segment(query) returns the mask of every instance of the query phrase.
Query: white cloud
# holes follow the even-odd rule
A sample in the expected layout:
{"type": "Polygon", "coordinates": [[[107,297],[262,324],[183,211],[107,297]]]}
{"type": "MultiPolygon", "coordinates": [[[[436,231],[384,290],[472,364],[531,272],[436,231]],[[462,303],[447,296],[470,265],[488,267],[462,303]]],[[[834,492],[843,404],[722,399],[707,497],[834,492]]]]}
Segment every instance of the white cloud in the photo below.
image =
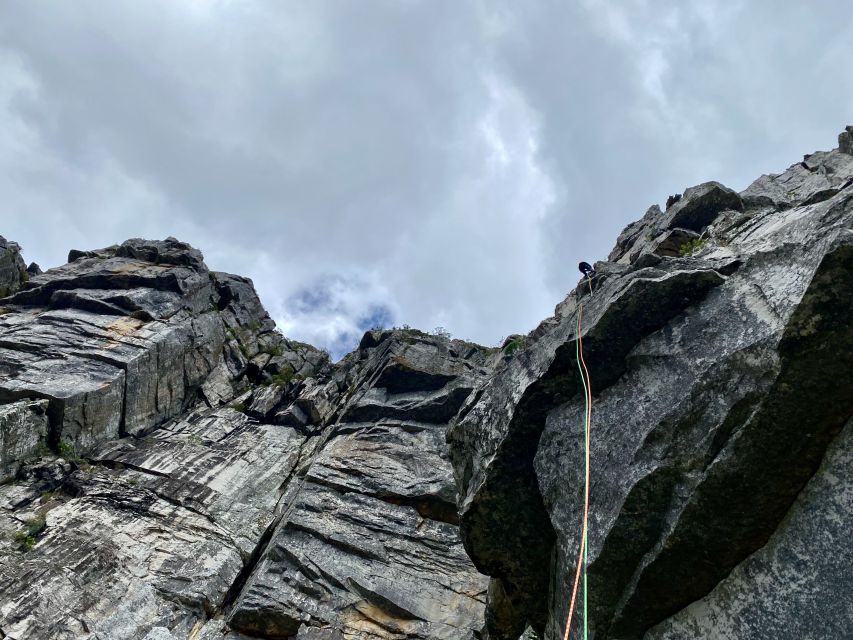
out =
{"type": "Polygon", "coordinates": [[[839,72],[853,56],[853,33],[839,6],[825,0],[816,7],[763,2],[573,3],[333,2],[81,2],[70,5],[7,1],[0,12],[0,233],[23,244],[26,256],[48,266],[62,262],[68,249],[101,246],[135,236],[179,236],[202,249],[211,267],[251,276],[268,308],[288,334],[341,352],[371,320],[430,328],[440,325],[459,336],[494,344],[502,335],[532,328],[577,280],[576,262],[604,258],[621,227],[669,194],[706,179],[719,179],[741,188],[759,173],[781,169],[805,151],[833,145],[835,134],[852,118],[853,78],[839,72]],[[299,304],[309,292],[324,291],[329,303],[311,308],[299,304]]]}

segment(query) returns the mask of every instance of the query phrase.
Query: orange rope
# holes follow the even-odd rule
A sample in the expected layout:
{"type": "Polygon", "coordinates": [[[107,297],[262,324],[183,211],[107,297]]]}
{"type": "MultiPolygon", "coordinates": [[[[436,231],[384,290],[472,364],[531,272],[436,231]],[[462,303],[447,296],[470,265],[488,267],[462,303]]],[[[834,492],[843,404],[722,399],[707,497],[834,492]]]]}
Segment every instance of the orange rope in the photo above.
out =
{"type": "Polygon", "coordinates": [[[585,402],[585,487],[583,521],[581,535],[581,540],[569,611],[564,634],[564,640],[568,640],[570,633],[582,567],[584,568],[584,623],[586,636],[586,569],[588,522],[590,495],[590,433],[592,406],[592,399],[590,377],[583,355],[582,330],[582,317],[583,305],[581,304],[578,311],[578,326],[576,351],[584,390],[585,402]]]}

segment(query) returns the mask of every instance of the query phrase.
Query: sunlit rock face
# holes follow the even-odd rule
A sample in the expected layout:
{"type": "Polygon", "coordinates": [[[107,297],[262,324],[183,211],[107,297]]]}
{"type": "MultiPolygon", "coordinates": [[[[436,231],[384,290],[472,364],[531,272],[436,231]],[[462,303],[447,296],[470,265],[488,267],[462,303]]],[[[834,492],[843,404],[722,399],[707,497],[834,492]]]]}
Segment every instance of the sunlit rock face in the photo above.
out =
{"type": "Polygon", "coordinates": [[[490,369],[493,351],[412,330],[367,333],[361,347],[335,366],[322,351],[280,336],[247,279],[208,270],[199,251],[174,239],[163,241],[133,240],[97,251],[71,251],[69,264],[30,277],[0,303],[0,466],[6,483],[0,486],[0,630],[5,638],[136,638],[267,637],[436,638],[471,636],[482,627],[487,579],[475,570],[459,539],[454,485],[444,433],[449,419],[490,369]]]}
{"type": "MultiPolygon", "coordinates": [[[[545,639],[563,638],[580,542],[584,484],[584,401],[576,360],[579,318],[593,390],[591,515],[589,541],[589,626],[596,638],[804,638],[853,637],[848,530],[853,530],[853,496],[843,478],[853,475],[846,444],[853,402],[853,156],[843,143],[840,149],[812,154],[780,175],[762,176],[740,194],[714,182],[689,188],[664,211],[655,206],[624,230],[607,262],[596,263],[596,278],[580,284],[526,340],[524,349],[473,394],[448,432],[458,485],[462,538],[476,566],[491,576],[487,617],[489,638],[518,638],[528,625],[545,639]],[[826,524],[817,536],[807,513],[826,524]]],[[[571,633],[583,633],[578,615],[571,633]]]]}
{"type": "Polygon", "coordinates": [[[325,352],[279,334],[247,278],[209,271],[200,252],[179,240],[132,240],[99,250],[71,250],[67,264],[44,272],[25,267],[19,246],[0,238],[0,523],[0,637],[18,640],[248,640],[563,639],[580,537],[584,471],[583,400],[576,360],[579,322],[593,390],[588,620],[594,639],[853,638],[853,589],[849,536],[852,529],[853,299],[853,154],[849,130],[841,134],[839,149],[812,154],[780,175],[762,176],[740,194],[714,181],[692,187],[623,230],[612,253],[535,330],[492,349],[411,329],[368,331],[357,349],[335,364],[325,352]]]}

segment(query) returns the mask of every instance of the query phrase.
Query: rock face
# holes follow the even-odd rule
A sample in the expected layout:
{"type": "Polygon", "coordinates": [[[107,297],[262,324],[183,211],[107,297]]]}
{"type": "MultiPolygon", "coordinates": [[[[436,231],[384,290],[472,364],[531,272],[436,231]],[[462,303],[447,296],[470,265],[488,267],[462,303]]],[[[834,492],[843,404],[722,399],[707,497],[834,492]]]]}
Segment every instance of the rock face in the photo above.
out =
{"type": "Polygon", "coordinates": [[[26,265],[21,255],[20,247],[17,243],[8,241],[2,236],[0,236],[0,298],[10,295],[20,289],[22,284],[27,281],[29,276],[26,265]]]}
{"type": "Polygon", "coordinates": [[[232,628],[256,637],[295,637],[322,638],[319,629],[342,629],[345,638],[405,638],[457,639],[471,637],[482,625],[487,580],[473,569],[459,538],[455,503],[456,495],[445,437],[447,422],[456,413],[477,382],[486,377],[489,352],[464,342],[443,340],[412,331],[367,333],[359,350],[346,357],[327,384],[305,396],[322,399],[302,408],[302,414],[327,425],[308,446],[317,451],[301,474],[286,516],[279,522],[232,609],[228,621],[232,628]]]}
{"type": "MultiPolygon", "coordinates": [[[[762,176],[740,194],[712,181],[686,190],[623,230],[612,253],[531,334],[513,335],[495,350],[410,329],[369,331],[357,349],[334,365],[324,352],[279,335],[247,278],[209,271],[200,252],[177,240],[132,240],[99,250],[70,251],[68,264],[48,271],[25,267],[16,244],[0,243],[0,430],[0,637],[16,640],[245,640],[251,638],[319,640],[556,640],[563,638],[580,540],[584,477],[584,402],[576,360],[580,334],[593,392],[588,618],[594,640],[718,638],[853,638],[850,532],[853,528],[853,277],[853,159],[846,130],[837,150],[812,154],[780,175],[762,176]]],[[[582,632],[577,615],[571,637],[582,632]]]]}
{"type": "Polygon", "coordinates": [[[48,402],[44,400],[24,400],[0,406],[0,481],[6,481],[14,477],[21,468],[21,462],[34,452],[46,442],[49,428],[47,414],[48,402]]]}
{"type": "Polygon", "coordinates": [[[717,639],[740,637],[762,640],[791,637],[812,639],[849,637],[853,624],[853,581],[849,578],[853,563],[853,544],[832,545],[833,553],[815,553],[816,541],[849,539],[853,482],[853,429],[849,423],[828,449],[821,467],[803,490],[786,516],[765,546],[738,566],[707,595],[649,631],[647,638],[657,640],[703,637],[717,639]],[[799,615],[779,615],[782,611],[799,615]]]}
{"type": "MultiPolygon", "coordinates": [[[[473,394],[448,432],[457,480],[463,542],[477,567],[491,576],[487,616],[489,638],[518,638],[527,624],[547,639],[563,638],[580,541],[584,475],[583,394],[575,360],[579,319],[593,391],[591,521],[589,539],[589,623],[595,638],[750,638],[853,637],[848,531],[853,527],[853,496],[845,482],[852,473],[846,424],[853,413],[853,277],[853,156],[837,151],[813,154],[781,175],[762,177],[739,195],[713,182],[688,190],[664,213],[656,206],[622,233],[608,263],[596,263],[597,278],[581,284],[527,340],[523,350],[473,394]],[[658,250],[663,238],[683,228],[683,258],[658,250]]],[[[580,614],[573,625],[574,638],[581,630],[580,614]]]]}
{"type": "Polygon", "coordinates": [[[448,421],[489,370],[493,351],[409,330],[367,333],[361,348],[333,367],[326,353],[278,335],[248,279],[207,270],[199,251],[173,239],[162,241],[133,240],[97,251],[71,251],[68,264],[31,277],[16,293],[0,301],[0,464],[0,493],[0,637],[19,639],[100,638],[109,640],[242,637],[379,638],[461,638],[482,628],[487,579],[475,570],[461,545],[455,508],[456,494],[444,434],[448,421]]]}

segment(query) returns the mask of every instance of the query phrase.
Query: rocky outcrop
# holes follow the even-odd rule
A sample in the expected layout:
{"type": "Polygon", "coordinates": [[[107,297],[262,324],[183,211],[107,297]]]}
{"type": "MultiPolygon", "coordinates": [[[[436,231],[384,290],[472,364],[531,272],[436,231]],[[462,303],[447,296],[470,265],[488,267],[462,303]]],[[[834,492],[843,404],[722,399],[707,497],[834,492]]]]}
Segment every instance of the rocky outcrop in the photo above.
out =
{"type": "Polygon", "coordinates": [[[172,239],[162,242],[131,241],[81,257],[63,266],[32,277],[19,292],[4,300],[0,326],[0,400],[8,402],[22,398],[47,398],[50,423],[47,444],[55,448],[61,442],[83,454],[104,440],[126,435],[139,436],[184,412],[202,397],[214,405],[231,398],[246,381],[243,376],[251,360],[265,350],[296,351],[274,331],[274,323],[262,310],[249,281],[208,271],[199,252],[172,239]]]}
{"type": "Polygon", "coordinates": [[[23,283],[28,280],[29,274],[25,263],[21,255],[21,251],[20,247],[17,243],[8,241],[2,236],[0,236],[0,298],[10,295],[20,289],[23,283]]]}
{"type": "Polygon", "coordinates": [[[852,527],[853,330],[849,321],[853,292],[853,158],[844,132],[837,150],[812,154],[782,174],[763,176],[739,194],[713,181],[686,190],[623,230],[612,253],[529,335],[511,335],[495,350],[410,329],[369,331],[354,352],[333,365],[326,353],[278,334],[248,279],[208,270],[200,252],[172,238],[162,241],[133,240],[99,250],[70,251],[68,264],[46,271],[25,268],[15,243],[0,243],[0,260],[9,259],[0,307],[0,637],[13,639],[214,640],[275,639],[346,640],[563,638],[580,537],[584,471],[583,398],[576,360],[580,335],[593,391],[592,500],[589,558],[588,620],[595,639],[821,638],[853,636],[849,532],[852,527]]]}
{"type": "Polygon", "coordinates": [[[815,474],[829,448],[853,413],[853,338],[849,318],[853,294],[853,157],[837,151],[813,154],[781,175],[762,177],[739,195],[713,182],[690,189],[664,213],[657,206],[623,232],[608,262],[596,264],[597,278],[581,284],[529,338],[511,362],[473,394],[448,433],[460,494],[461,529],[466,548],[479,569],[491,576],[487,617],[490,638],[518,638],[527,623],[549,640],[563,637],[579,545],[583,492],[584,404],[575,358],[579,321],[593,389],[592,516],[589,543],[589,617],[595,638],[801,637],[802,619],[834,619],[813,637],[842,637],[853,633],[849,605],[840,616],[837,594],[845,567],[846,531],[853,523],[851,496],[830,479],[848,461],[843,452],[827,456],[829,470],[815,474]],[[834,523],[805,551],[802,511],[822,511],[834,523]],[[796,570],[809,595],[788,600],[781,610],[775,586],[796,570]],[[784,554],[826,555],[826,571],[782,566],[784,554]],[[688,232],[680,258],[659,250],[661,235],[681,228],[688,232]],[[746,586],[764,571],[762,591],[746,586]],[[778,622],[756,633],[772,610],[778,622]],[[800,493],[810,479],[815,488],[800,493]]]}
{"type": "Polygon", "coordinates": [[[448,422],[477,383],[486,376],[491,352],[460,341],[449,341],[413,331],[368,332],[359,350],[345,358],[324,388],[312,390],[294,401],[309,422],[326,425],[309,445],[315,450],[293,489],[286,516],[281,519],[229,614],[230,627],[253,636],[324,638],[335,628],[348,638],[406,638],[455,639],[470,637],[482,626],[486,580],[473,569],[459,538],[455,504],[456,496],[444,433],[448,422]]]}
{"type": "Polygon", "coordinates": [[[0,468],[6,481],[0,493],[0,636],[13,639],[92,638],[162,640],[192,638],[458,638],[472,635],[482,626],[486,583],[465,554],[458,532],[455,488],[443,431],[469,393],[489,373],[494,351],[412,330],[366,333],[361,348],[334,366],[324,352],[280,336],[246,278],[209,271],[198,251],[172,238],[162,242],[135,240],[96,251],[71,251],[68,264],[33,277],[0,305],[0,468]]]}
{"type": "Polygon", "coordinates": [[[294,472],[306,436],[292,427],[263,424],[224,404],[291,367],[290,378],[313,376],[329,367],[328,356],[308,346],[288,341],[278,334],[247,279],[208,271],[198,250],[170,238],[161,242],[135,240],[94,252],[72,252],[69,264],[30,278],[17,293],[0,302],[0,401],[0,447],[4,477],[15,481],[0,487],[4,552],[0,564],[0,630],[8,638],[139,638],[158,625],[181,637],[218,608],[276,515],[282,482],[294,472]]]}

